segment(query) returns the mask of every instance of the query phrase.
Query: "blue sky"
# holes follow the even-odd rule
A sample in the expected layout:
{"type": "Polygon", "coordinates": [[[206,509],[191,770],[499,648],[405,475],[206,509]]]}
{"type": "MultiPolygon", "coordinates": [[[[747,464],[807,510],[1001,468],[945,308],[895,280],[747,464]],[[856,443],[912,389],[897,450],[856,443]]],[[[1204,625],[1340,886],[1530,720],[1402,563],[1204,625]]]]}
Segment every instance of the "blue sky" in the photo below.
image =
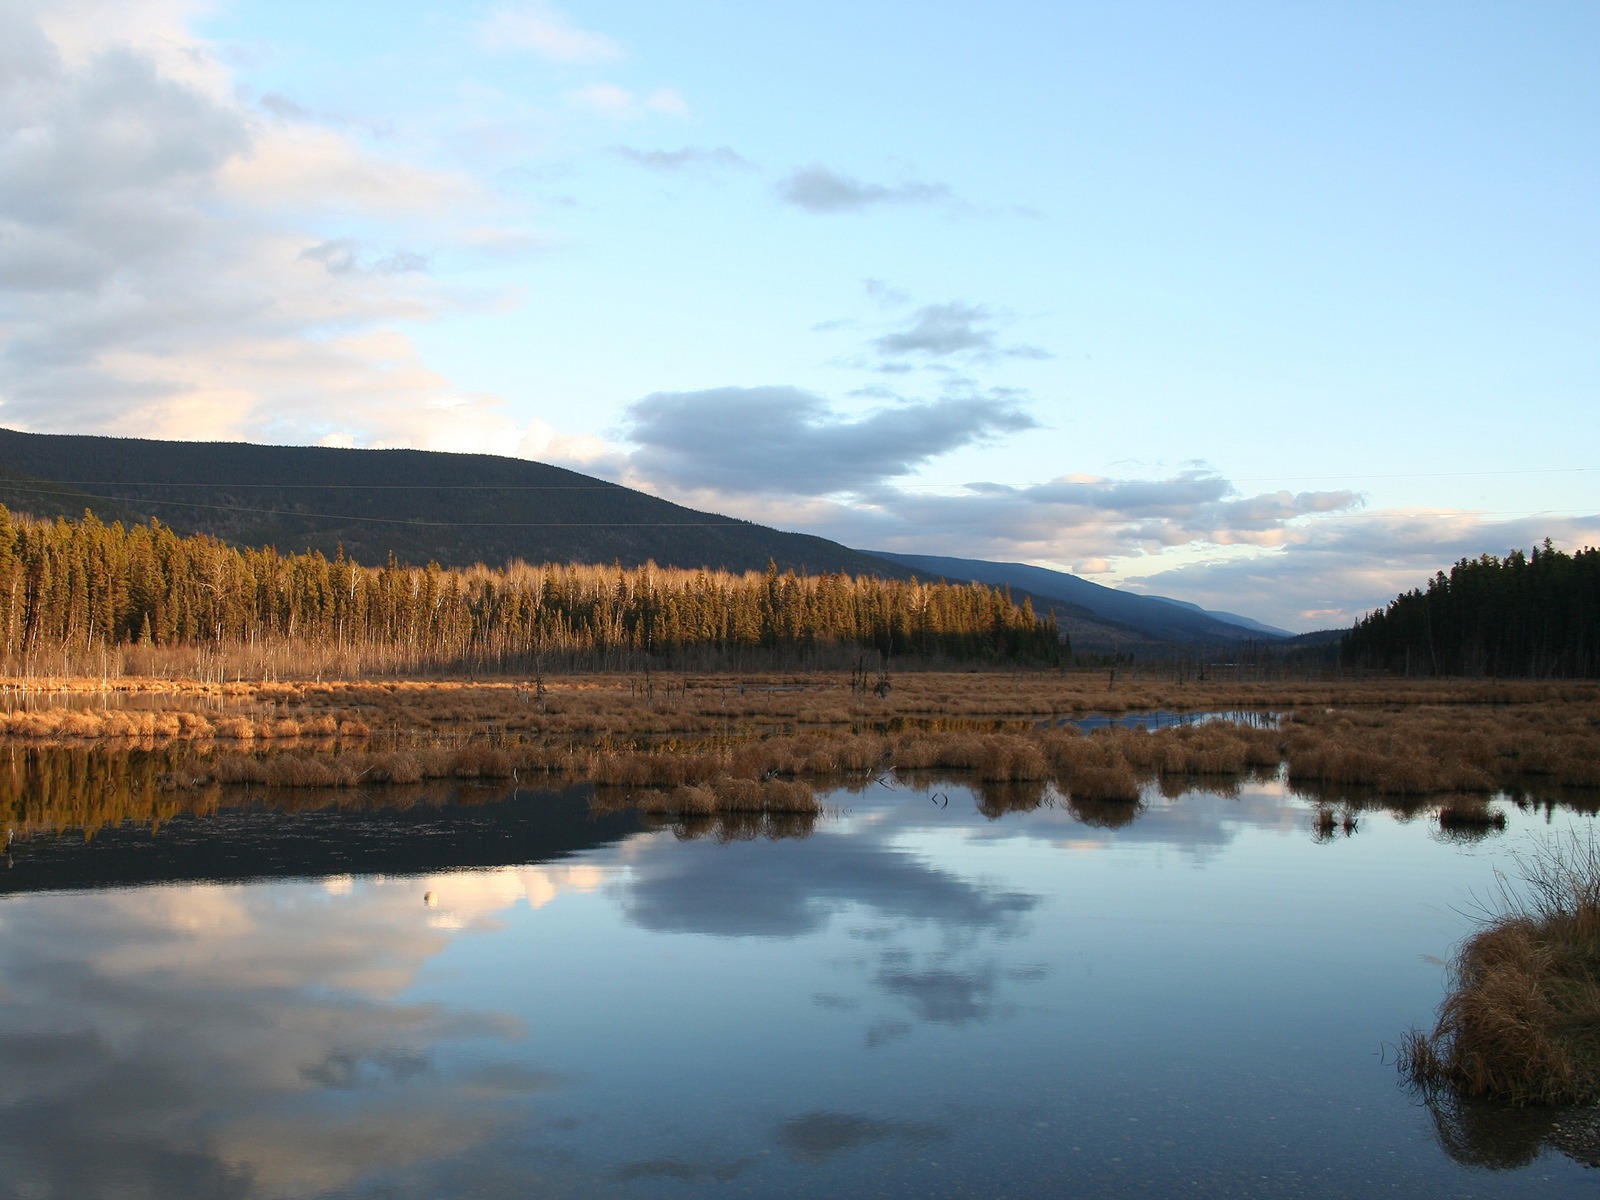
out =
{"type": "Polygon", "coordinates": [[[875,548],[1035,562],[1304,629],[1345,623],[1455,559],[1551,539],[1568,549],[1600,541],[1593,415],[1600,366],[1598,9],[1586,3],[656,3],[313,4],[287,0],[0,0],[0,424],[43,431],[489,451],[559,462],[695,505],[875,548]]]}

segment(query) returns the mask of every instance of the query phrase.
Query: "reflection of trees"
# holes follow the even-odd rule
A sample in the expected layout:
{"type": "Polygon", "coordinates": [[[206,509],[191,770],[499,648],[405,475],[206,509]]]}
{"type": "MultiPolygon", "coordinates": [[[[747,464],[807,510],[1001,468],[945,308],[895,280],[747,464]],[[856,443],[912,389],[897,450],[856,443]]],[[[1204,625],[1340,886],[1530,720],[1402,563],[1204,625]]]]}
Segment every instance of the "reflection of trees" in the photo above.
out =
{"type": "Polygon", "coordinates": [[[1521,811],[1542,811],[1547,818],[1562,809],[1584,816],[1600,816],[1600,789],[1567,787],[1545,788],[1547,794],[1541,797],[1518,788],[1510,798],[1521,811]]]}
{"type": "Polygon", "coordinates": [[[167,787],[177,760],[173,753],[158,750],[12,747],[0,753],[0,824],[20,837],[76,829],[90,837],[97,830],[129,821],[152,826],[180,815],[213,813],[219,800],[216,787],[178,792],[167,787]]]}
{"type": "Polygon", "coordinates": [[[286,813],[304,813],[336,808],[347,811],[403,811],[416,808],[481,804],[502,800],[514,789],[498,784],[483,786],[452,779],[377,788],[270,788],[244,793],[210,784],[193,786],[185,765],[189,761],[181,750],[44,747],[13,747],[0,751],[0,825],[18,839],[81,830],[87,839],[97,832],[129,823],[154,830],[177,817],[209,817],[226,808],[248,803],[286,813]]]}
{"type": "Polygon", "coordinates": [[[757,812],[728,811],[715,814],[645,815],[645,828],[651,830],[670,830],[679,841],[687,841],[709,838],[724,844],[739,841],[752,841],[762,837],[770,841],[808,838],[814,831],[820,815],[812,813],[757,812]]]}

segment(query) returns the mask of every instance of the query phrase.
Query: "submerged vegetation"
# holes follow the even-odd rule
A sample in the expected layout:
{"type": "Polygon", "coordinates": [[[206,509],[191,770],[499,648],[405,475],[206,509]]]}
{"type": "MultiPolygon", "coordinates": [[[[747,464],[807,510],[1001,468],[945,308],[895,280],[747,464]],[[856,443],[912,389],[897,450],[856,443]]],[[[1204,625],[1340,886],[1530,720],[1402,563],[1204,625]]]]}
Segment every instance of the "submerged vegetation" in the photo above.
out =
{"type": "Polygon", "coordinates": [[[1427,1094],[1445,1093],[1456,1100],[1486,1097],[1521,1105],[1600,1104],[1600,846],[1591,835],[1538,842],[1534,850],[1517,858],[1520,886],[1501,878],[1491,917],[1461,947],[1452,966],[1452,986],[1431,1033],[1413,1029],[1401,1043],[1400,1070],[1427,1094]]]}

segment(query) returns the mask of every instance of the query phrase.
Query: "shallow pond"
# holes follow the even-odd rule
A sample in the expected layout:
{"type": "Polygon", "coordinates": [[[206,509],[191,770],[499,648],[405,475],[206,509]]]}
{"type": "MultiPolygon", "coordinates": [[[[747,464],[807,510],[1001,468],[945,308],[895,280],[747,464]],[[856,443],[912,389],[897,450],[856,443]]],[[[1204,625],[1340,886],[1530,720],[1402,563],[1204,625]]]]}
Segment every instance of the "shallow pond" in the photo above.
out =
{"type": "Polygon", "coordinates": [[[1474,899],[1526,839],[1593,823],[1563,807],[1511,807],[1506,831],[1478,840],[1444,835],[1431,813],[1359,812],[1350,834],[1317,832],[1310,805],[1270,779],[1219,792],[1149,793],[1143,810],[1085,809],[944,783],[834,792],[820,821],[654,828],[633,814],[590,816],[586,790],[487,792],[281,810],[254,803],[138,829],[18,839],[0,888],[0,1196],[54,1198],[686,1196],[1553,1196],[1591,1194],[1600,1178],[1552,1147],[1553,1114],[1435,1114],[1399,1085],[1388,1047],[1408,1025],[1429,1022],[1445,981],[1439,959],[1471,928],[1474,899]]]}

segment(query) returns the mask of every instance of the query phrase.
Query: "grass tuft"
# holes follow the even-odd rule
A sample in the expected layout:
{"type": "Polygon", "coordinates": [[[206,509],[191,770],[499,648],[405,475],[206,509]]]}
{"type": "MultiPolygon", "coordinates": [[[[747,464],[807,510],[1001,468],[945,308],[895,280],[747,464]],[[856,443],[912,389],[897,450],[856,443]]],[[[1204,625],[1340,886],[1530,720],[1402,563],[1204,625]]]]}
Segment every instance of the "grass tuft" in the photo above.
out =
{"type": "Polygon", "coordinates": [[[1498,888],[1483,928],[1462,943],[1452,966],[1452,990],[1441,1005],[1433,1032],[1411,1031],[1401,1041],[1399,1063],[1402,1073],[1425,1092],[1500,1099],[1519,1105],[1600,1103],[1600,842],[1574,834],[1569,840],[1542,840],[1531,853],[1515,856],[1518,883],[1498,875],[1498,888]]]}

